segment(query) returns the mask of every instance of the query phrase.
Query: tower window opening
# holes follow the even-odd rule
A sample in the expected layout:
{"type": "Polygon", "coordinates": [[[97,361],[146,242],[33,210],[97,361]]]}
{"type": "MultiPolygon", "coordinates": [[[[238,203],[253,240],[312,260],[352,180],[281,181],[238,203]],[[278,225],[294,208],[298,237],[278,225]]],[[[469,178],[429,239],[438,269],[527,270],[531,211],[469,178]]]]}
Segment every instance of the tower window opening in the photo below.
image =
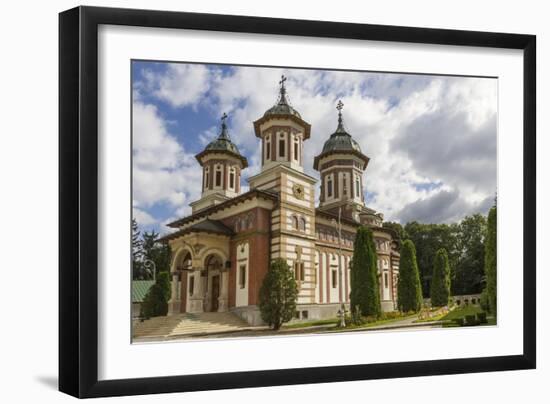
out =
{"type": "Polygon", "coordinates": [[[327,182],[327,197],[330,198],[332,197],[332,178],[330,177],[328,177],[327,182]]]}
{"type": "Polygon", "coordinates": [[[279,140],[279,157],[284,157],[285,155],[285,140],[282,136],[279,140]]]}

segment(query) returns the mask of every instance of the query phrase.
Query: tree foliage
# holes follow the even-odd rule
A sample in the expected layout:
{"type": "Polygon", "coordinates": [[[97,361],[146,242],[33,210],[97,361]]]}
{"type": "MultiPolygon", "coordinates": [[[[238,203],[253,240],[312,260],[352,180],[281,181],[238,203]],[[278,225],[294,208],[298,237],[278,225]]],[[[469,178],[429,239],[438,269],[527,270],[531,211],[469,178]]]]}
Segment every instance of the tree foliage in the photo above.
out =
{"type": "Polygon", "coordinates": [[[490,311],[496,316],[497,312],[497,209],[495,205],[489,211],[487,223],[487,232],[485,242],[485,264],[486,288],[487,300],[490,311]]]}
{"type": "Polygon", "coordinates": [[[171,296],[171,292],[170,281],[168,272],[160,272],[157,276],[156,282],[148,291],[141,306],[141,312],[140,317],[147,318],[167,315],[168,311],[168,302],[171,296]]]}
{"type": "Polygon", "coordinates": [[[141,237],[141,233],[138,226],[137,222],[133,217],[132,222],[132,269],[133,279],[145,279],[143,278],[145,275],[143,265],[143,247],[141,237]]]}
{"type": "Polygon", "coordinates": [[[259,307],[262,319],[266,323],[275,330],[279,330],[283,323],[291,320],[295,312],[298,293],[297,285],[293,273],[285,259],[277,258],[272,262],[259,291],[259,307]]]}
{"type": "Polygon", "coordinates": [[[458,251],[456,265],[452,282],[452,290],[454,295],[472,294],[476,294],[482,291],[484,284],[484,257],[485,253],[484,242],[487,229],[487,224],[486,219],[483,215],[475,214],[470,216],[466,216],[459,224],[458,243],[457,241],[458,251]]]}
{"type": "Polygon", "coordinates": [[[133,218],[132,223],[132,272],[134,280],[140,280],[153,279],[161,272],[169,272],[170,268],[171,252],[170,248],[168,244],[158,242],[159,233],[153,230],[149,232],[146,231],[142,233],[139,229],[137,222],[133,218]],[[153,267],[156,273],[152,273],[153,267]]]}
{"type": "Polygon", "coordinates": [[[423,300],[422,293],[422,289],[416,255],[416,251],[414,243],[410,240],[406,240],[402,246],[400,256],[398,287],[398,307],[401,312],[407,312],[412,311],[416,312],[421,309],[423,300]]]}
{"type": "Polygon", "coordinates": [[[396,222],[384,222],[382,227],[392,230],[396,238],[394,238],[397,242],[398,246],[398,250],[400,250],[400,248],[404,240],[408,239],[409,237],[405,229],[400,223],[396,222]]]}
{"type": "Polygon", "coordinates": [[[446,250],[442,248],[437,251],[434,261],[433,267],[433,271],[430,294],[431,300],[432,307],[440,307],[448,305],[450,294],[450,269],[446,250]]]}
{"type": "Polygon", "coordinates": [[[381,313],[380,294],[377,264],[377,256],[373,238],[372,232],[367,226],[362,226],[358,228],[354,244],[354,250],[351,268],[351,289],[350,300],[351,308],[354,313],[358,306],[362,315],[379,317],[381,313]]]}

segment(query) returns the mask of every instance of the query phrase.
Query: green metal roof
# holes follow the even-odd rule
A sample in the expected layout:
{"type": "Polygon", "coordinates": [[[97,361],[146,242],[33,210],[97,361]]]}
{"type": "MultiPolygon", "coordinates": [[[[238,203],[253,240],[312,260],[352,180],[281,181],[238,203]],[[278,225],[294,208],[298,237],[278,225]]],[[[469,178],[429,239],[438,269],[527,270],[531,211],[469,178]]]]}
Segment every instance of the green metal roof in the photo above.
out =
{"type": "Polygon", "coordinates": [[[132,303],[141,303],[149,290],[156,282],[152,280],[132,280],[132,303]]]}

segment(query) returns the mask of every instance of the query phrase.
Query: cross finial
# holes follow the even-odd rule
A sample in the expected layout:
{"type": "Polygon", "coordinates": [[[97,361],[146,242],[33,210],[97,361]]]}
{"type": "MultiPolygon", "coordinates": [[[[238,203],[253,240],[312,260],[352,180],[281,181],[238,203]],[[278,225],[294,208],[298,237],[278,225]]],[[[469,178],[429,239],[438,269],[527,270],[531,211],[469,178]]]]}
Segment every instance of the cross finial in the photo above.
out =
{"type": "Polygon", "coordinates": [[[286,98],[286,93],[285,82],[287,79],[288,78],[283,75],[281,75],[281,80],[279,81],[280,87],[280,91],[279,104],[288,104],[288,102],[286,98]]]}
{"type": "Polygon", "coordinates": [[[228,117],[228,115],[224,112],[221,118],[222,122],[222,124],[225,124],[225,122],[228,117]]]}
{"type": "Polygon", "coordinates": [[[341,100],[339,100],[337,105],[336,108],[339,112],[340,113],[341,113],[341,109],[342,111],[344,105],[341,100]]]}
{"type": "Polygon", "coordinates": [[[337,104],[336,108],[338,111],[338,123],[337,132],[345,132],[344,126],[343,125],[342,110],[344,105],[342,101],[340,99],[337,104]]]}

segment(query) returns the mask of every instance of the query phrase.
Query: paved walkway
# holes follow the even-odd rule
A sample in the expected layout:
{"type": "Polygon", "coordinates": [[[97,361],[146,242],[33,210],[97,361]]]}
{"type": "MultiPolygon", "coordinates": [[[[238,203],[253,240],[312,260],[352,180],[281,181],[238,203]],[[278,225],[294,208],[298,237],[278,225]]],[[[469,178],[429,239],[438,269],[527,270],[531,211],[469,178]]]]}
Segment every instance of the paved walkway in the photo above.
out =
{"type": "Polygon", "coordinates": [[[333,324],[298,328],[283,328],[278,331],[271,330],[266,326],[251,326],[234,314],[227,312],[222,313],[198,313],[194,314],[188,313],[173,316],[157,317],[142,322],[134,323],[134,342],[146,342],[181,339],[186,338],[217,338],[263,336],[311,334],[319,334],[339,332],[369,332],[395,330],[411,330],[441,327],[441,321],[414,323],[418,316],[412,316],[408,318],[374,326],[342,330],[335,330],[333,324]]]}

